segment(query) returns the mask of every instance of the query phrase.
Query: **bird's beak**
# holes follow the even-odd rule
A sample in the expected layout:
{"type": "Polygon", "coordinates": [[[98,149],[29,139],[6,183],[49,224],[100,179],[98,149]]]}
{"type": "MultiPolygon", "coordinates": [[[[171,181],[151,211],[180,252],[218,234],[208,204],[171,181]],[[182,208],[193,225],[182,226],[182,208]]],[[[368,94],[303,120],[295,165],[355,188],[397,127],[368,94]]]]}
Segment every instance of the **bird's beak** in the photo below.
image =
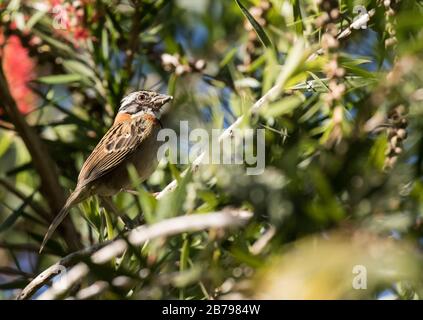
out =
{"type": "Polygon", "coordinates": [[[162,105],[163,105],[172,100],[173,100],[173,97],[168,95],[161,94],[157,99],[160,103],[162,105]]]}

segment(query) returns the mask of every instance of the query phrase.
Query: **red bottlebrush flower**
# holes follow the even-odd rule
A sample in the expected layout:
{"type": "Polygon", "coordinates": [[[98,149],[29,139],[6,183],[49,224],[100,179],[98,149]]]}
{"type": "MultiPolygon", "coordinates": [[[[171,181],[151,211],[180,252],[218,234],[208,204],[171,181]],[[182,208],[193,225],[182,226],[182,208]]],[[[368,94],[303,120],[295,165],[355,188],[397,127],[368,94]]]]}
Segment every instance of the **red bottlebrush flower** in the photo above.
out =
{"type": "Polygon", "coordinates": [[[34,69],[35,64],[28,54],[28,50],[22,46],[20,39],[16,36],[11,36],[5,40],[2,33],[0,33],[0,44],[6,43],[0,55],[2,56],[3,68],[9,87],[12,96],[15,100],[20,111],[25,114],[34,109],[36,101],[36,97],[32,91],[28,88],[27,83],[35,78],[34,69]]]}
{"type": "Polygon", "coordinates": [[[84,40],[90,37],[89,33],[87,29],[80,27],[76,27],[74,31],[74,39],[78,41],[79,40],[84,40]]]}
{"type": "Polygon", "coordinates": [[[75,47],[79,47],[80,42],[85,40],[91,37],[89,30],[84,26],[84,13],[83,6],[85,3],[89,3],[89,1],[79,1],[65,2],[62,0],[50,0],[50,4],[53,17],[53,26],[57,34],[67,39],[73,43],[75,47]]]}

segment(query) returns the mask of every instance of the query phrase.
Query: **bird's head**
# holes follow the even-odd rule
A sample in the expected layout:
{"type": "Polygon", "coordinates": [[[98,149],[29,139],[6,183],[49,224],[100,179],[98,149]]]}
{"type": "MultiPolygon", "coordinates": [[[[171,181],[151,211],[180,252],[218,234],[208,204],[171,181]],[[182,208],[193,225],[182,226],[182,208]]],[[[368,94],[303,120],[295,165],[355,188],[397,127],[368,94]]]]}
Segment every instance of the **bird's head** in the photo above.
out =
{"type": "Polygon", "coordinates": [[[128,114],[132,116],[137,116],[143,113],[152,113],[156,115],[160,114],[161,109],[165,104],[173,99],[173,97],[168,95],[158,93],[151,91],[142,90],[131,93],[122,99],[119,110],[119,113],[123,113],[128,114]]]}

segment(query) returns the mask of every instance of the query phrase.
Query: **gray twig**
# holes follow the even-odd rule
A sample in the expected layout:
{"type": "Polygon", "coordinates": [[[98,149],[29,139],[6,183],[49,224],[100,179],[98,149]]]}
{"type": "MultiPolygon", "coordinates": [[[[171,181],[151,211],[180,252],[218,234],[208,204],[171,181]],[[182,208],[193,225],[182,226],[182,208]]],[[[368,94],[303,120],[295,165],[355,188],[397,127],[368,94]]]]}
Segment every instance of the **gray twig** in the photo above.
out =
{"type": "Polygon", "coordinates": [[[53,265],[40,274],[25,287],[17,298],[18,300],[25,299],[29,299],[37,290],[65,268],[72,267],[60,280],[60,285],[51,288],[44,292],[40,299],[52,299],[62,294],[66,291],[78,280],[86,274],[86,268],[80,263],[75,266],[82,259],[91,256],[91,262],[97,264],[102,264],[123,253],[127,248],[127,241],[133,246],[138,246],[152,239],[171,236],[185,232],[193,232],[213,228],[223,228],[238,227],[248,222],[251,218],[253,214],[249,211],[237,210],[225,210],[225,211],[203,214],[187,215],[164,220],[152,225],[144,225],[128,232],[126,241],[122,238],[98,244],[76,252],[69,255],[53,265]]]}
{"type": "MultiPolygon", "coordinates": [[[[371,10],[356,20],[355,20],[346,28],[339,33],[336,38],[337,40],[341,40],[345,38],[351,34],[352,33],[352,29],[361,29],[364,25],[365,27],[367,23],[370,19],[375,13],[375,9],[371,9],[371,10]]],[[[318,56],[323,54],[323,50],[324,49],[320,48],[311,55],[310,56],[307,60],[307,61],[311,61],[318,57],[318,56]]]]}
{"type": "Polygon", "coordinates": [[[21,292],[17,298],[17,300],[24,300],[28,299],[41,287],[47,283],[50,279],[59,274],[64,268],[72,266],[83,258],[88,256],[111,242],[112,241],[100,243],[73,253],[63,258],[59,261],[48,268],[31,281],[21,292]]]}

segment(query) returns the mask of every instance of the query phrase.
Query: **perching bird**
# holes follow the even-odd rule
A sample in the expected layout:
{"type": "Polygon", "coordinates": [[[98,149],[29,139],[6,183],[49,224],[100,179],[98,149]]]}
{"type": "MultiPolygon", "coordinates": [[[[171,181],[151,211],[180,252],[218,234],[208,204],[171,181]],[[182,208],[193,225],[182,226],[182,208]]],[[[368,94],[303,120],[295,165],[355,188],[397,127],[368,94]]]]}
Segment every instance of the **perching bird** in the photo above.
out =
{"type": "Polygon", "coordinates": [[[135,166],[141,181],[146,180],[156,168],[158,162],[157,153],[160,144],[156,138],[162,124],[159,119],[161,108],[173,98],[170,96],[149,91],[134,92],[123,98],[118,112],[113,124],[86,160],[79,174],[76,188],[68,198],[64,206],[50,225],[40,248],[40,253],[56,229],[66,216],[72,206],[93,195],[109,197],[128,187],[131,183],[126,167],[131,164],[135,166]]]}

